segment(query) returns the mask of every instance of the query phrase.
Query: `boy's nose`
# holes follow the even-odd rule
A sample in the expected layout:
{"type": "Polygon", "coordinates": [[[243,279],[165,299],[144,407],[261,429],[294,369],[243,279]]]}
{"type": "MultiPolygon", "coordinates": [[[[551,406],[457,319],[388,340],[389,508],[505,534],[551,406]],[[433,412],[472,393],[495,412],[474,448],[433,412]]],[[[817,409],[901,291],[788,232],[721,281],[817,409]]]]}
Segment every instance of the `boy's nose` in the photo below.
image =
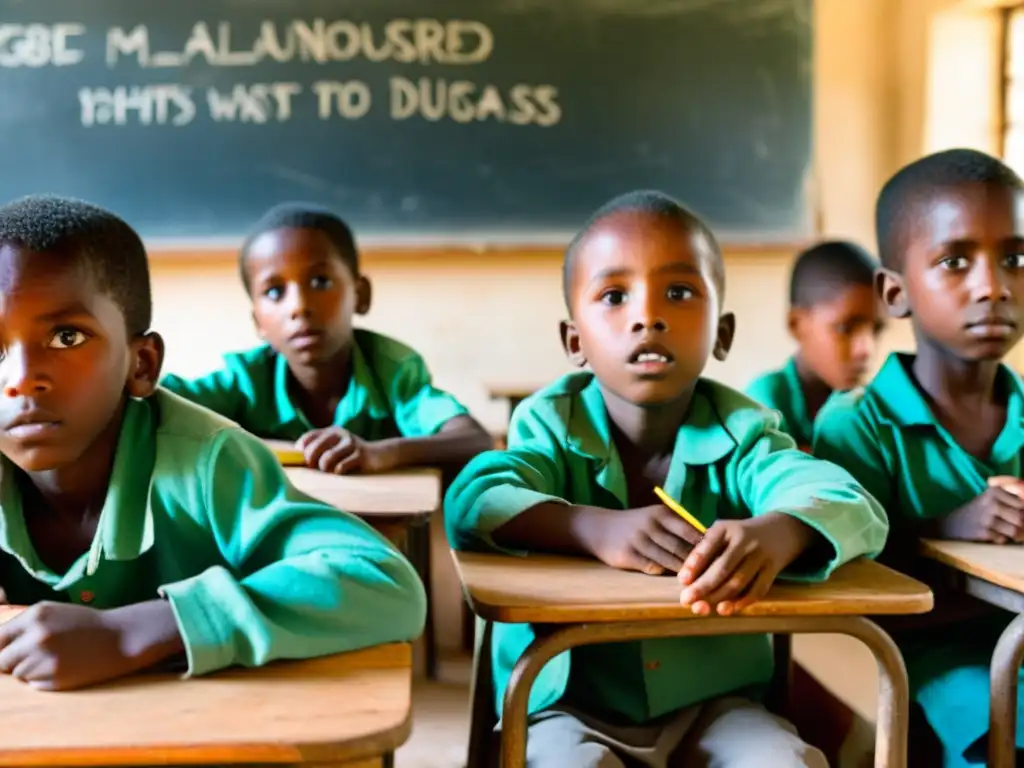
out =
{"type": "Polygon", "coordinates": [[[0,358],[0,383],[5,397],[11,398],[37,395],[50,389],[52,385],[48,378],[40,371],[39,366],[34,364],[24,347],[17,346],[5,350],[0,358]]]}

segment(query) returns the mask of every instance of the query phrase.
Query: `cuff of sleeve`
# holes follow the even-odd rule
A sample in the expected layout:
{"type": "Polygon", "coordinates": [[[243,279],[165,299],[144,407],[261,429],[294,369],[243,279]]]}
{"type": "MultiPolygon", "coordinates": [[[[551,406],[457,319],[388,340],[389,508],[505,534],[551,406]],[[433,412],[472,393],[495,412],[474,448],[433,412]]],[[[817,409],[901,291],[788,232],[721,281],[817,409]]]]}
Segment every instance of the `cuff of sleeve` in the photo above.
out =
{"type": "MultiPolygon", "coordinates": [[[[781,573],[779,578],[790,581],[803,582],[819,582],[827,580],[836,569],[850,558],[844,556],[843,548],[837,539],[820,520],[813,515],[802,514],[800,510],[781,510],[785,514],[797,519],[818,533],[826,542],[830,551],[827,555],[826,563],[821,563],[821,557],[806,563],[808,567],[793,571],[792,566],[781,573]]],[[[795,563],[800,564],[803,559],[802,555],[795,563]]]]}
{"type": "Polygon", "coordinates": [[[436,434],[450,421],[459,416],[469,415],[469,411],[465,407],[458,403],[452,402],[441,408],[434,407],[433,412],[430,414],[431,418],[420,424],[420,429],[424,437],[432,436],[436,434]]]}
{"type": "Polygon", "coordinates": [[[185,648],[188,664],[186,677],[202,675],[230,666],[233,662],[231,647],[232,630],[220,613],[208,610],[209,606],[217,602],[216,594],[230,594],[236,587],[234,581],[226,569],[218,566],[208,569],[199,575],[177,582],[161,586],[158,591],[171,604],[185,648]]]}
{"type": "Polygon", "coordinates": [[[477,503],[477,523],[475,529],[480,539],[494,550],[510,555],[525,556],[527,551],[507,549],[496,544],[493,539],[492,532],[527,510],[543,503],[555,503],[568,506],[568,502],[564,499],[527,488],[507,486],[498,486],[490,489],[482,494],[477,503]]]}

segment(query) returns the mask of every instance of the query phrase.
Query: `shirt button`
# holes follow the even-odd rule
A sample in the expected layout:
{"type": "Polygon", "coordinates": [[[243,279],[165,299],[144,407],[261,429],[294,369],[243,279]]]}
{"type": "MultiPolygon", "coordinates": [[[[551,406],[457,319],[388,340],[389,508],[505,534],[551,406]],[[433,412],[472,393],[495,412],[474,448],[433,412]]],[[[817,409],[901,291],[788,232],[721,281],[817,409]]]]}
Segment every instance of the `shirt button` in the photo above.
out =
{"type": "Polygon", "coordinates": [[[650,671],[654,671],[660,668],[660,661],[654,660],[656,661],[650,661],[645,664],[646,669],[650,671]]]}
{"type": "Polygon", "coordinates": [[[83,590],[80,594],[80,599],[82,603],[88,603],[92,602],[95,596],[93,592],[87,590],[83,590]]]}

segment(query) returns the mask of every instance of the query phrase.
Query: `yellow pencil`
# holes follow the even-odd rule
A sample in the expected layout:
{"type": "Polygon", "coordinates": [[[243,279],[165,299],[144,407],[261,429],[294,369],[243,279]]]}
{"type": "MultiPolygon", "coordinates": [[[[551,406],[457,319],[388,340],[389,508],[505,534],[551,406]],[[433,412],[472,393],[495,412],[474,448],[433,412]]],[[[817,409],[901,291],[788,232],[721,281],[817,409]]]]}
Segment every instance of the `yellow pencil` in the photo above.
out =
{"type": "Polygon", "coordinates": [[[695,518],[684,508],[679,503],[674,500],[660,487],[655,487],[654,492],[665,505],[680,516],[700,533],[705,535],[707,528],[695,518]]]}

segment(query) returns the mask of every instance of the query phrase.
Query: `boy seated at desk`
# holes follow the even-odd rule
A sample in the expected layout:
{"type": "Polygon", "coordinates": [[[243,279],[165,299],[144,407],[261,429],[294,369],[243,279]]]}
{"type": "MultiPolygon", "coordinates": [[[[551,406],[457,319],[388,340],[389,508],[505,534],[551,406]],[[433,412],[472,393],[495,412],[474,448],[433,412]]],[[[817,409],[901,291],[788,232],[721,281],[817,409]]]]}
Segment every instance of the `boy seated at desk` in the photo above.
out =
{"type": "MultiPolygon", "coordinates": [[[[595,557],[613,567],[654,574],[679,574],[682,601],[698,615],[732,615],[764,596],[777,576],[820,581],[849,559],[881,550],[888,530],[883,511],[844,470],[798,451],[792,439],[778,430],[778,415],[729,388],[700,376],[710,356],[724,360],[733,340],[734,317],[722,310],[725,284],[722,256],[713,235],[697,217],[659,192],[635,192],[614,200],[598,211],[566,250],[563,279],[569,317],[560,330],[570,361],[591,371],[571,374],[527,399],[516,411],[509,431],[509,450],[477,456],[458,477],[446,497],[447,532],[454,548],[557,552],[595,557]],[[709,529],[704,537],[656,498],[654,487],[660,486],[709,529]]],[[[677,638],[581,647],[554,659],[542,670],[531,695],[527,754],[530,768],[573,766],[825,766],[825,757],[757,701],[772,676],[772,652],[767,635],[677,638]]],[[[534,635],[527,625],[495,625],[492,654],[499,702],[513,666],[534,635]]]]}
{"type": "MultiPolygon", "coordinates": [[[[1001,360],[1020,339],[1024,328],[1024,182],[1001,161],[974,150],[956,149],[927,156],[904,167],[887,182],[877,200],[876,227],[882,267],[877,285],[891,317],[910,319],[916,342],[916,355],[893,354],[865,389],[837,396],[826,406],[816,425],[814,453],[845,467],[883,504],[893,520],[894,535],[884,556],[894,565],[915,571],[918,537],[1006,543],[1024,543],[1024,508],[1021,455],[1024,444],[1024,384],[1001,360]]],[[[1011,615],[938,591],[936,612],[926,618],[929,624],[896,634],[907,663],[912,695],[941,742],[946,768],[984,764],[988,731],[989,663],[998,636],[1011,615]]],[[[1017,749],[1024,750],[1024,710],[1018,710],[1017,749]]]]}
{"type": "Polygon", "coordinates": [[[815,417],[834,391],[850,390],[864,382],[878,337],[884,326],[874,287],[875,262],[860,246],[844,241],[827,241],[814,246],[798,255],[791,274],[787,323],[790,334],[798,345],[798,351],[781,369],[760,376],[747,387],[746,393],[760,403],[780,413],[782,430],[791,435],[801,449],[810,451],[815,417]]]}
{"type": "Polygon", "coordinates": [[[164,343],[150,328],[152,309],[147,257],[137,233],[113,214],[77,200],[29,197],[0,207],[0,586],[10,604],[34,606],[0,625],[0,671],[43,689],[70,689],[117,678],[184,656],[190,676],[233,665],[258,666],[279,658],[305,658],[418,637],[424,625],[426,595],[412,567],[390,544],[357,518],[303,496],[289,484],[270,449],[235,424],[157,387],[164,343]]]}
{"type": "Polygon", "coordinates": [[[384,472],[407,466],[431,465],[458,470],[473,456],[493,445],[490,436],[453,396],[434,387],[423,359],[412,348],[380,334],[353,327],[353,317],[370,311],[371,284],[359,267],[359,256],[350,227],[329,211],[306,205],[286,204],[271,209],[261,218],[240,251],[241,280],[252,302],[252,315],[257,331],[266,344],[250,351],[225,355],[225,368],[193,381],[168,374],[161,383],[165,388],[231,419],[259,437],[296,441],[310,467],[333,473],[384,472]]]}

